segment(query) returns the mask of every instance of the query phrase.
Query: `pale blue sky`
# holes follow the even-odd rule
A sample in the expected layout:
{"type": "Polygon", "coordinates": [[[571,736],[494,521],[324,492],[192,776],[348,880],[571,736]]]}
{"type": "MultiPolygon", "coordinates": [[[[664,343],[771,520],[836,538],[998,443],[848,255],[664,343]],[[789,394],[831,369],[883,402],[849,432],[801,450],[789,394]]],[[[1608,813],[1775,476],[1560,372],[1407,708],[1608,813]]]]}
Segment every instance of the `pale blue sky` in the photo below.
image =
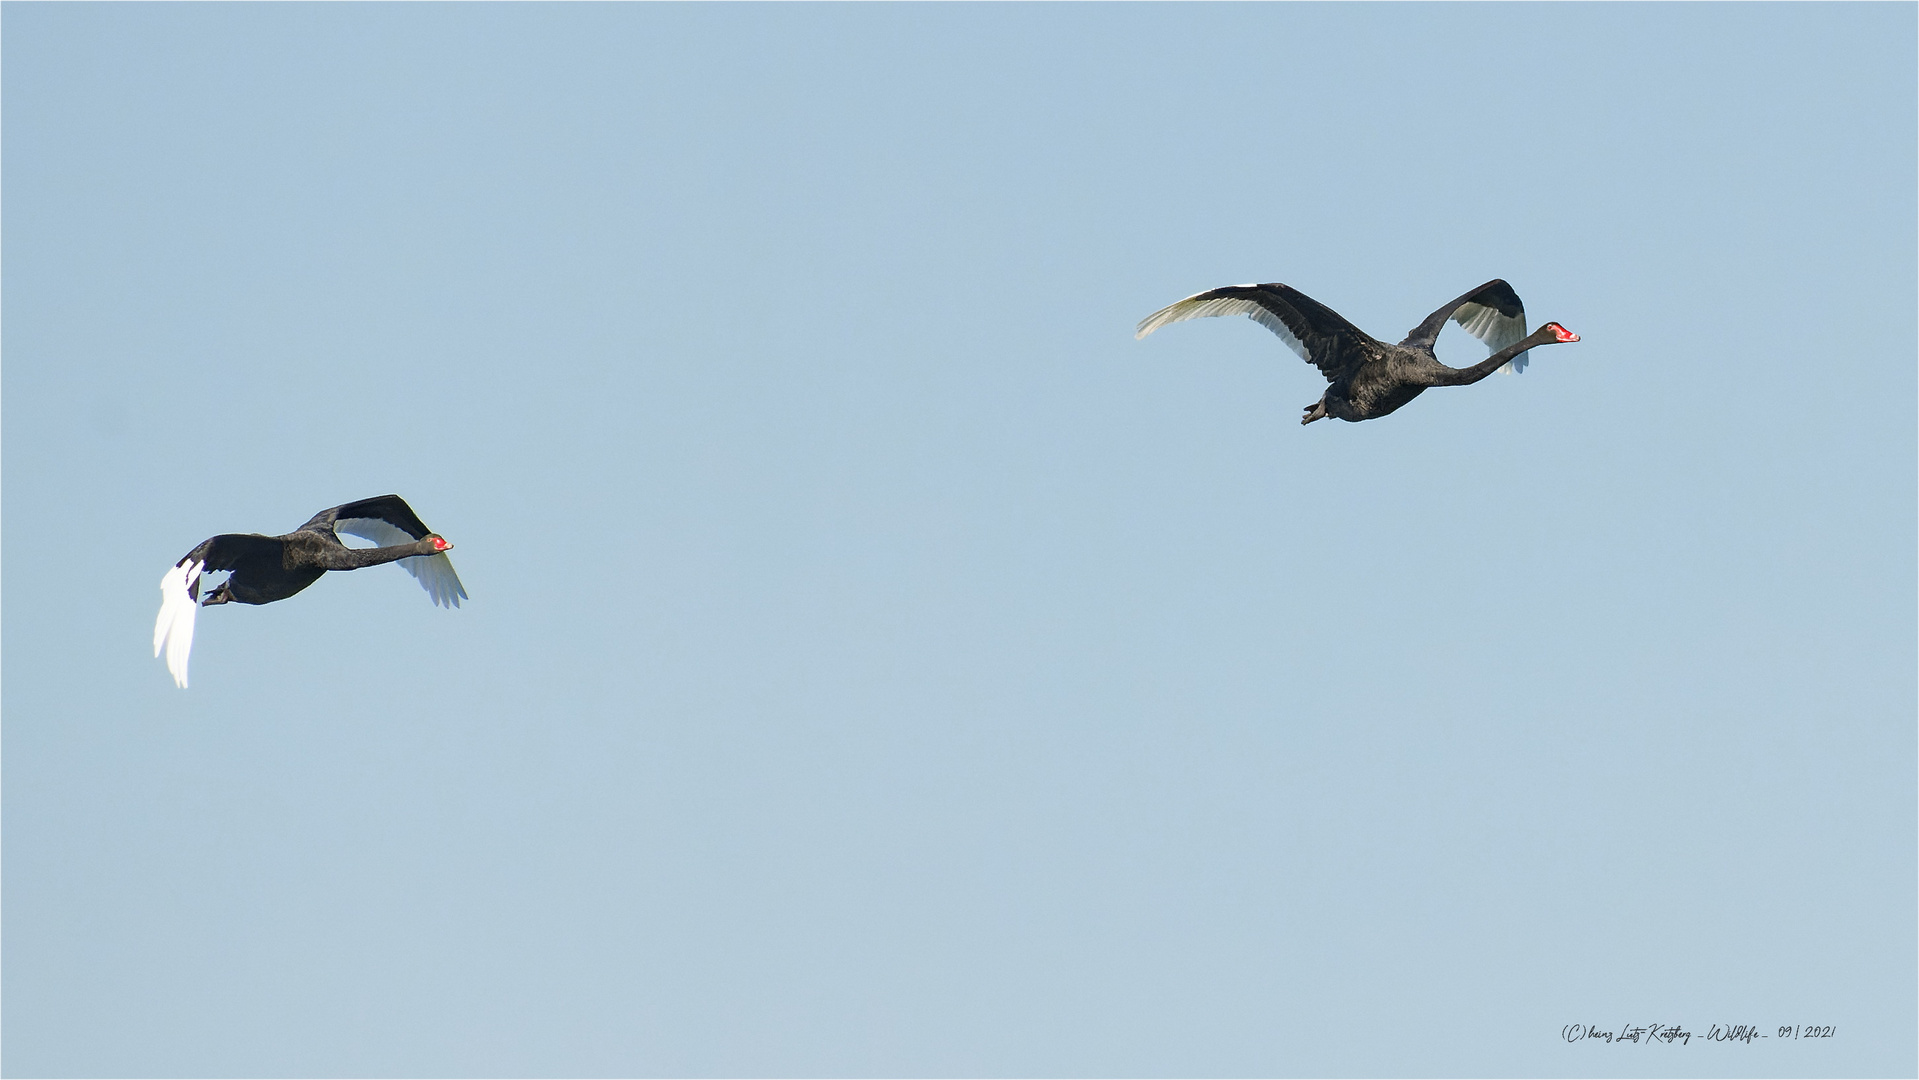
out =
{"type": "MultiPolygon", "coordinates": [[[[1915,1071],[1915,10],[1912,5],[48,6],[4,7],[4,1059],[10,1075],[1912,1075],[1915,1071]],[[1383,421],[1297,425],[1324,382],[1246,319],[1181,324],[1135,343],[1134,322],[1181,295],[1228,282],[1285,280],[1391,341],[1444,300],[1496,275],[1581,336],[1517,377],[1433,392],[1383,421]],[[322,507],[393,491],[450,539],[471,603],[443,612],[395,567],[331,576],[288,603],[204,612],[186,693],[148,653],[161,573],[211,533],[290,530],[322,507]],[[1564,1044],[1571,1023],[1685,1025],[1691,1046],[1564,1044]],[[1703,1045],[1711,1024],[1836,1024],[1834,1040],[1703,1045]]],[[[1484,356],[1454,328],[1441,357],[1484,356]]]]}

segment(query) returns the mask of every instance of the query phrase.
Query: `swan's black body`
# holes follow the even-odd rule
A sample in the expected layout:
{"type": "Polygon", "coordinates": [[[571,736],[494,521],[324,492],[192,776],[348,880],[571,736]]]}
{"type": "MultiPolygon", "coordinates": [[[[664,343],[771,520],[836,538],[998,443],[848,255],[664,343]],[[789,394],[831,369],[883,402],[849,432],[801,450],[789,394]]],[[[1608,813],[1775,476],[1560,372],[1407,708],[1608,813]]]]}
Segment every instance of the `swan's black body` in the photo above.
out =
{"type": "Polygon", "coordinates": [[[1557,323],[1548,323],[1527,337],[1523,304],[1506,281],[1494,279],[1433,312],[1398,345],[1388,345],[1367,335],[1335,312],[1288,285],[1277,283],[1224,287],[1197,294],[1159,311],[1140,323],[1136,337],[1143,337],[1167,323],[1208,316],[1246,314],[1275,332],[1303,358],[1316,366],[1331,384],[1320,400],[1306,409],[1302,424],[1330,416],[1353,422],[1380,417],[1397,410],[1432,386],[1470,385],[1511,363],[1516,371],[1524,367],[1526,350],[1542,345],[1580,340],[1557,323]],[[1453,368],[1437,360],[1434,342],[1448,319],[1456,320],[1496,351],[1485,361],[1466,368],[1453,368]]]}
{"type": "MultiPolygon", "coordinates": [[[[433,556],[452,546],[428,530],[399,495],[390,495],[346,504],[320,512],[294,532],[280,536],[253,534],[221,534],[204,541],[180,562],[199,561],[206,571],[232,570],[231,577],[200,601],[202,607],[231,602],[259,605],[285,599],[303,590],[326,572],[352,570],[418,556],[433,556]],[[342,519],[376,519],[416,538],[410,543],[355,550],[344,546],[335,533],[335,523],[342,519]]],[[[197,598],[197,585],[189,591],[197,598]]]]}

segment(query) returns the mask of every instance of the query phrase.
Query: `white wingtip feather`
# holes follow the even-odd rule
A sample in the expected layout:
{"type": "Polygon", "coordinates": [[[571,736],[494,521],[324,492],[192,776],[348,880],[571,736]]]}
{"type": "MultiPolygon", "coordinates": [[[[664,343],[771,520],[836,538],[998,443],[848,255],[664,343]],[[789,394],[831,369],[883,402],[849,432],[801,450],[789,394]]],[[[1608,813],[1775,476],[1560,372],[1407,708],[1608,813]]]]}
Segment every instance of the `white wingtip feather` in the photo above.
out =
{"type": "Polygon", "coordinates": [[[171,569],[163,578],[161,585],[163,598],[154,633],[154,656],[159,657],[164,646],[167,666],[178,687],[184,689],[188,687],[188,664],[198,604],[190,591],[201,575],[202,563],[189,560],[171,569]]]}
{"type": "Polygon", "coordinates": [[[416,578],[436,605],[451,608],[458,608],[467,595],[452,566],[449,557],[443,553],[429,556],[416,556],[400,560],[400,565],[416,578]]]}
{"type": "MultiPolygon", "coordinates": [[[[1135,337],[1140,340],[1163,325],[1197,318],[1242,315],[1248,316],[1277,335],[1288,348],[1301,358],[1311,362],[1311,354],[1279,317],[1253,300],[1239,297],[1216,297],[1209,300],[1195,300],[1204,293],[1183,299],[1148,316],[1138,324],[1135,337]]],[[[1234,286],[1247,289],[1254,286],[1234,286]]]]}
{"type": "MultiPolygon", "coordinates": [[[[1504,316],[1494,307],[1469,302],[1461,305],[1451,318],[1487,347],[1490,356],[1524,339],[1527,333],[1524,315],[1504,316]]],[[[1525,371],[1529,358],[1529,352],[1523,352],[1496,370],[1497,374],[1516,374],[1525,371]]]]}

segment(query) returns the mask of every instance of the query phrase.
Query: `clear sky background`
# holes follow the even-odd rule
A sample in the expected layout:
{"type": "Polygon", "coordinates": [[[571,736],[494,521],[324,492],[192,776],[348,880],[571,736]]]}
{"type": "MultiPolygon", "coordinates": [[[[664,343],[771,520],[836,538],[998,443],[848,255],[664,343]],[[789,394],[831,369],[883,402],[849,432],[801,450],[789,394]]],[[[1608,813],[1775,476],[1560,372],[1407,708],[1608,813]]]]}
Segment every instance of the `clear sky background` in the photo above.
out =
{"type": "MultiPolygon", "coordinates": [[[[10,1075],[1912,1075],[1915,1071],[1915,10],[1913,6],[155,6],[9,4],[4,10],[4,1058],[10,1075]],[[1542,352],[1526,375],[1433,392],[1383,421],[1297,425],[1324,382],[1253,322],[1209,319],[1132,340],[1144,314],[1216,284],[1285,280],[1391,341],[1444,301],[1494,276],[1585,340],[1542,352]],[[163,571],[214,532],[286,532],[323,507],[391,491],[449,538],[471,602],[445,612],[396,567],[330,576],[288,603],[204,612],[184,693],[148,651],[163,571]],[[1691,1045],[1566,1044],[1569,1025],[1681,1024],[1691,1045]],[[1704,1043],[1710,1025],[1753,1024],[1772,1037],[1749,1045],[1704,1043]],[[1779,1040],[1779,1025],[1836,1024],[1832,1040],[1779,1040]]],[[[1485,350],[1450,328],[1441,357],[1475,362],[1485,350]]]]}

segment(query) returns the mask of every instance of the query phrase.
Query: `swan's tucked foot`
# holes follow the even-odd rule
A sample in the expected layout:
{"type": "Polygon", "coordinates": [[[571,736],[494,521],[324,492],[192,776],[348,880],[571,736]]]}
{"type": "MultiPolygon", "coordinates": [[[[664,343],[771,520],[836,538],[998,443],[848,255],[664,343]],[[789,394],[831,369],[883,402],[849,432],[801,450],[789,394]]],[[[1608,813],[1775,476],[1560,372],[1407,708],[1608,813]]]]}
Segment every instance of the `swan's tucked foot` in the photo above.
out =
{"type": "Polygon", "coordinates": [[[1301,421],[1302,425],[1309,424],[1328,415],[1325,409],[1324,400],[1322,399],[1307,408],[1301,421]]]}

